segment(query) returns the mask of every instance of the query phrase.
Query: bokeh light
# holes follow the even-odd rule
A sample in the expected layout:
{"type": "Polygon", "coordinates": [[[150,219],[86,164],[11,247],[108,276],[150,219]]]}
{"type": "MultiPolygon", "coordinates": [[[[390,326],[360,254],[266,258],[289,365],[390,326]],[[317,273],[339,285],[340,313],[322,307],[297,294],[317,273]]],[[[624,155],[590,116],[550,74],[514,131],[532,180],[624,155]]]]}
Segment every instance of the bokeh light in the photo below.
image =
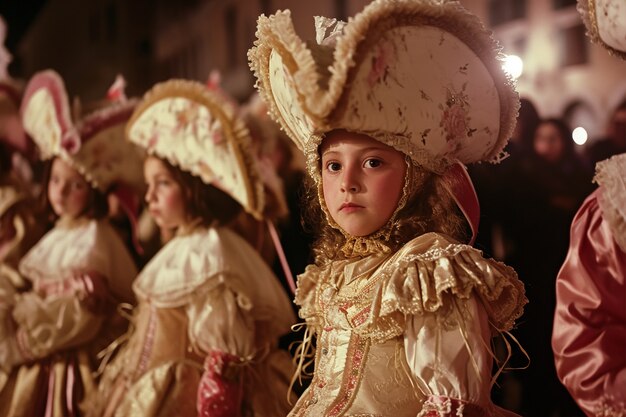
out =
{"type": "Polygon", "coordinates": [[[514,79],[518,79],[521,75],[523,71],[523,61],[519,56],[515,55],[506,55],[502,66],[504,71],[510,75],[514,79]]]}
{"type": "Polygon", "coordinates": [[[574,129],[572,133],[572,138],[577,145],[584,145],[587,141],[588,137],[588,133],[587,132],[584,128],[579,126],[574,129]]]}

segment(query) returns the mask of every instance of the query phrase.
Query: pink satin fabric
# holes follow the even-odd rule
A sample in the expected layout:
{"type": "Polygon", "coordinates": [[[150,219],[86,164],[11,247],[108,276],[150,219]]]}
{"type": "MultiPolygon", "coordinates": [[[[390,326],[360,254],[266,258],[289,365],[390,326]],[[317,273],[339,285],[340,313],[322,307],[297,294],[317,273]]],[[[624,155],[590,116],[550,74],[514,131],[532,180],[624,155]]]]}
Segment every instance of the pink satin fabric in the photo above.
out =
{"type": "Polygon", "coordinates": [[[240,374],[241,368],[241,364],[238,357],[227,353],[216,351],[209,352],[205,361],[205,371],[200,382],[197,397],[197,405],[198,415],[202,417],[240,417],[243,397],[243,380],[240,374]]]}
{"type": "Polygon", "coordinates": [[[597,190],[584,201],[572,224],[570,246],[567,257],[558,275],[556,286],[557,297],[552,344],[558,376],[587,416],[626,416],[626,327],[626,255],[614,241],[610,226],[602,216],[598,201],[601,196],[601,190],[597,190]]]}
{"type": "Polygon", "coordinates": [[[87,272],[83,273],[77,273],[73,276],[61,280],[49,281],[37,281],[34,285],[34,290],[38,293],[46,297],[69,295],[77,295],[86,305],[89,310],[95,313],[102,313],[106,307],[106,303],[111,300],[111,297],[106,278],[95,272],[87,272]]]}

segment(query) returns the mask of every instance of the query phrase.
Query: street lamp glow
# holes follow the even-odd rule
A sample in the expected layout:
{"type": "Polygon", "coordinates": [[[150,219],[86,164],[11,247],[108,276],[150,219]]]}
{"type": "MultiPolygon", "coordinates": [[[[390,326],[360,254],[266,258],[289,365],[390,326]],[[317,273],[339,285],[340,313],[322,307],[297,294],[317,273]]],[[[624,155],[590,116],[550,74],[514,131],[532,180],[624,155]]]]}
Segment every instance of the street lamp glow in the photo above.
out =
{"type": "Polygon", "coordinates": [[[583,145],[587,142],[588,136],[587,131],[582,127],[577,127],[573,130],[572,134],[572,138],[577,145],[583,145]]]}
{"type": "Polygon", "coordinates": [[[510,75],[514,79],[518,79],[521,75],[523,71],[523,63],[522,59],[518,56],[514,55],[505,55],[504,61],[502,66],[504,71],[510,75]]]}

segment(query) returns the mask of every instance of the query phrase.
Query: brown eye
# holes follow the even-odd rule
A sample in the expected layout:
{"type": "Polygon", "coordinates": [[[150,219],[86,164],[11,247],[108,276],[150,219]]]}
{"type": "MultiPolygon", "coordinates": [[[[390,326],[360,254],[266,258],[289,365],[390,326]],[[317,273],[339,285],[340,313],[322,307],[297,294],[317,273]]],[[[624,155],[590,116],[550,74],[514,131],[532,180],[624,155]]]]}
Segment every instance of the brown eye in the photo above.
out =
{"type": "Polygon", "coordinates": [[[339,171],[341,168],[341,164],[337,162],[330,162],[326,164],[326,168],[328,171],[335,172],[339,171]]]}
{"type": "Polygon", "coordinates": [[[372,158],[373,159],[369,159],[365,162],[365,166],[368,168],[376,168],[382,165],[382,161],[381,160],[372,158]]]}

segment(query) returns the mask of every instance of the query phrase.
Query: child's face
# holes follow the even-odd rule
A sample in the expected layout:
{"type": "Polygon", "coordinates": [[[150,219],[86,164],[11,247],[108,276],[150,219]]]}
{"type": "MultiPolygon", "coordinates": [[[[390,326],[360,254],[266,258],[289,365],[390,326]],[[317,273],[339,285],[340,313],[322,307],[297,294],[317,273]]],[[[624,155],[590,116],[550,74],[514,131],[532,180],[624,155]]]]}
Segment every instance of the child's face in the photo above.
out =
{"type": "Polygon", "coordinates": [[[159,227],[169,229],[178,227],[184,224],[187,219],[182,187],[174,180],[172,175],[164,163],[159,159],[155,157],[149,157],[145,160],[144,167],[144,176],[147,186],[147,190],[145,198],[151,215],[159,227]]]}
{"type": "Polygon", "coordinates": [[[60,217],[76,218],[85,212],[89,199],[91,190],[90,186],[81,174],[69,164],[58,157],[53,161],[47,191],[49,200],[55,214],[60,217]]]}
{"type": "Polygon", "coordinates": [[[344,131],[334,131],[326,135],[321,147],[323,195],[331,217],[345,232],[357,237],[370,235],[385,225],[395,211],[401,196],[407,167],[404,154],[368,136],[344,131]]]}

